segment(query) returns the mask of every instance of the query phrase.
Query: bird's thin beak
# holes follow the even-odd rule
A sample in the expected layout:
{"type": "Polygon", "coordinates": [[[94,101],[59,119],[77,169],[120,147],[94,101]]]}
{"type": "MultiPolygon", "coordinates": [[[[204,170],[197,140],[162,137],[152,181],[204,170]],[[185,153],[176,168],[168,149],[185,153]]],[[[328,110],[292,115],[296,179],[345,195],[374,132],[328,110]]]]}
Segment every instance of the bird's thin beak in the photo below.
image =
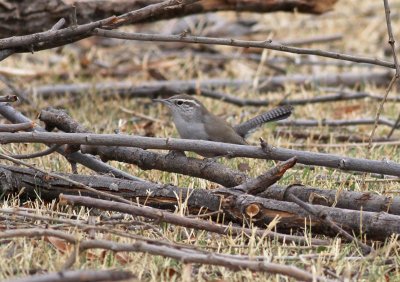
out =
{"type": "Polygon", "coordinates": [[[165,104],[167,103],[165,99],[153,99],[151,100],[155,103],[159,102],[165,104]]]}

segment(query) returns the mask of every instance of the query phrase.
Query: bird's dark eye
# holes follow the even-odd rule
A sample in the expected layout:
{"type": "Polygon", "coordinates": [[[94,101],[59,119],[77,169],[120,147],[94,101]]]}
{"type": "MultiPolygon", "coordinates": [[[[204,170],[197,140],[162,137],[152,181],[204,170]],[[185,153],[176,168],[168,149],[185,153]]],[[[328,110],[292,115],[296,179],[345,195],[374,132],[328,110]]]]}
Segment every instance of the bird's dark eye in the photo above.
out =
{"type": "Polygon", "coordinates": [[[178,106],[179,105],[182,105],[183,103],[183,101],[180,101],[180,100],[176,102],[178,106]]]}

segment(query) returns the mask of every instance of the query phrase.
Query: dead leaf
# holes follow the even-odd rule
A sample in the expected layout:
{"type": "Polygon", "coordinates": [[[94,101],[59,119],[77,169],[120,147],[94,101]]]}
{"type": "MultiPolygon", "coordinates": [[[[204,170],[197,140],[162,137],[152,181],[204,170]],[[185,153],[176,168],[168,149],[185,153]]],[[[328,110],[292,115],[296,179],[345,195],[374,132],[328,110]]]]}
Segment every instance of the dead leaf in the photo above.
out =
{"type": "Polygon", "coordinates": [[[45,239],[47,241],[53,245],[56,249],[62,253],[66,253],[70,251],[72,249],[72,245],[67,242],[64,240],[56,237],[50,236],[46,236],[45,239]]]}

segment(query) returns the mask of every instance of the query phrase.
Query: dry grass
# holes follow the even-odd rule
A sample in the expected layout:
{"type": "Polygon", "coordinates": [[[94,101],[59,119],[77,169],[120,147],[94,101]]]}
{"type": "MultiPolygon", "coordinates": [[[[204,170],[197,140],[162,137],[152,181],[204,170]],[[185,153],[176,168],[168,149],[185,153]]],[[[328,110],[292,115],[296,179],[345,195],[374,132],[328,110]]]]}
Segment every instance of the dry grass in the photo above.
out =
{"type": "MultiPolygon", "coordinates": [[[[58,50],[44,51],[33,55],[27,54],[15,55],[2,62],[2,66],[31,70],[42,74],[35,77],[15,77],[16,84],[28,88],[43,84],[115,81],[128,81],[136,83],[152,80],[147,70],[149,66],[154,67],[168,79],[242,78],[256,80],[258,75],[265,76],[273,74],[272,70],[253,61],[233,60],[220,64],[197,57],[168,57],[154,60],[151,55],[172,45],[117,41],[115,46],[108,48],[97,47],[95,38],[58,50]],[[117,68],[132,68],[124,77],[114,78],[103,75],[107,70],[94,65],[96,61],[105,62],[117,68]]],[[[399,281],[399,246],[397,240],[392,239],[378,246],[376,257],[369,260],[360,258],[361,254],[353,245],[343,244],[340,239],[335,239],[329,247],[308,247],[285,244],[243,236],[225,237],[168,225],[157,227],[158,232],[151,230],[142,230],[133,224],[130,232],[152,238],[169,240],[197,246],[203,249],[222,253],[264,256],[273,262],[295,265],[321,275],[328,269],[334,273],[349,280],[368,281],[399,281]],[[385,265],[380,262],[389,257],[394,258],[397,263],[393,265],[385,265]]],[[[381,58],[385,58],[384,49],[388,47],[383,2],[353,1],[339,1],[334,12],[319,17],[307,15],[278,13],[265,15],[243,14],[241,18],[259,20],[260,33],[249,36],[253,39],[299,39],[318,35],[343,34],[344,40],[312,46],[318,48],[381,58]]],[[[81,94],[78,99],[70,101],[68,97],[43,100],[33,97],[34,107],[22,105],[18,108],[32,118],[43,108],[56,105],[67,108],[73,117],[91,130],[98,133],[111,133],[116,129],[137,134],[146,134],[146,121],[135,118],[121,110],[120,106],[145,115],[163,120],[166,124],[152,123],[149,130],[158,137],[177,136],[165,109],[158,105],[152,105],[150,99],[123,99],[116,97],[105,102],[95,92],[81,94]]],[[[9,242],[3,242],[0,251],[0,279],[27,275],[33,272],[58,271],[69,256],[45,240],[31,239],[16,239],[9,242]]],[[[123,268],[132,271],[143,281],[183,280],[182,275],[189,267],[173,260],[139,253],[124,254],[124,261],[111,252],[93,251],[91,256],[81,255],[75,269],[123,268]]],[[[295,167],[279,182],[285,184],[299,183],[328,189],[360,191],[362,176],[318,167],[313,168],[295,167]]],[[[375,116],[379,101],[371,100],[352,101],[298,106],[293,118],[332,119],[348,119],[375,116]]],[[[246,271],[233,272],[221,267],[192,265],[192,281],[289,281],[284,277],[246,271]]],[[[206,181],[160,171],[143,171],[134,166],[113,162],[115,166],[137,176],[154,181],[201,189],[211,188],[211,184],[206,181]]],[[[281,100],[284,94],[292,98],[312,97],[320,93],[316,87],[310,88],[287,85],[284,90],[260,94],[250,88],[221,90],[239,97],[281,100]]],[[[71,217],[87,220],[89,212],[85,209],[60,207],[54,203],[44,203],[39,199],[34,202],[24,203],[15,198],[2,202],[2,207],[24,206],[34,208],[39,215],[50,209],[54,217],[71,217]],[[57,214],[63,211],[69,215],[57,214]]],[[[266,108],[245,107],[241,108],[206,98],[200,98],[210,110],[223,116],[233,124],[254,116],[266,108]]],[[[293,74],[320,73],[335,74],[343,71],[362,72],[382,69],[378,67],[354,65],[350,67],[281,65],[293,74]]],[[[274,137],[275,125],[265,127],[252,136],[249,142],[256,143],[261,135],[269,144],[290,148],[294,143],[315,144],[314,140],[297,140],[292,138],[274,137]]],[[[325,152],[355,157],[366,157],[368,147],[343,145],[342,147],[317,148],[309,145],[306,150],[325,152]]],[[[57,154],[34,160],[36,165],[51,171],[71,172],[67,161],[57,154]]],[[[239,159],[228,160],[222,159],[223,163],[234,168],[245,161],[251,168],[250,173],[253,177],[260,174],[274,163],[270,161],[239,159]]],[[[316,127],[304,129],[316,133],[336,134],[341,133],[369,134],[372,126],[353,126],[345,128],[316,127]]],[[[390,191],[400,191],[400,183],[391,181],[368,181],[365,189],[374,193],[398,195],[390,191]]],[[[376,146],[372,149],[371,159],[389,159],[396,162],[400,162],[397,146],[376,146]]],[[[41,145],[11,145],[2,146],[5,152],[26,153],[40,150],[41,145]]],[[[398,11],[400,1],[391,1],[395,38],[400,40],[400,34],[396,28],[400,23],[398,11]]],[[[393,119],[397,119],[398,109],[397,103],[387,102],[382,116],[393,119]]],[[[383,95],[384,88],[367,84],[358,86],[362,90],[383,95]]],[[[99,233],[95,237],[124,242],[133,240],[119,236],[99,233]]],[[[299,56],[272,51],[264,51],[267,58],[281,56],[295,58],[299,56]]],[[[18,226],[46,226],[44,221],[18,221],[18,226]]],[[[74,227],[60,226],[76,236],[87,237],[86,233],[74,227]]],[[[159,23],[148,25],[140,29],[159,31],[164,25],[159,23]]],[[[391,129],[380,125],[375,136],[385,136],[391,129]]],[[[214,47],[223,53],[243,51],[237,48],[214,47]]],[[[124,222],[132,219],[127,217],[111,228],[121,230],[124,222]]],[[[13,225],[13,217],[3,221],[2,228],[13,225]]],[[[221,17],[235,19],[235,14],[225,13],[221,17]]],[[[185,207],[181,204],[175,212],[185,213],[185,207]]],[[[79,167],[80,173],[93,173],[87,169],[79,167]]],[[[314,58],[329,62],[334,60],[314,58]]]]}

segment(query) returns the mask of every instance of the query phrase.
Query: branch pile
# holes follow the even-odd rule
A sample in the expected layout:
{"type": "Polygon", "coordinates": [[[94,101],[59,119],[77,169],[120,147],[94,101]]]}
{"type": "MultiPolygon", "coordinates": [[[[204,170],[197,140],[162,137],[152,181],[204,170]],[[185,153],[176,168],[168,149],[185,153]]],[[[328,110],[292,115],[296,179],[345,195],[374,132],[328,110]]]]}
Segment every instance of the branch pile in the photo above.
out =
{"type": "MultiPolygon", "coordinates": [[[[238,238],[247,245],[256,239],[304,248],[327,248],[345,241],[364,259],[378,257],[379,247],[386,242],[396,242],[400,231],[400,197],[345,190],[335,191],[293,183],[285,186],[276,183],[300,165],[315,166],[349,172],[378,174],[387,177],[400,177],[400,163],[385,160],[377,160],[311,151],[289,149],[271,146],[261,139],[259,145],[239,145],[207,141],[148,137],[119,134],[94,134],[64,111],[50,107],[40,111],[38,118],[44,127],[33,121],[9,104],[14,102],[38,111],[33,97],[49,102],[54,98],[78,100],[92,90],[106,101],[118,96],[122,99],[165,97],[184,92],[193,95],[200,95],[240,106],[298,105],[367,99],[381,102],[375,117],[348,120],[336,119],[304,119],[279,121],[277,125],[283,127],[337,127],[373,125],[370,137],[348,134],[334,136],[322,133],[317,136],[301,131],[280,131],[280,135],[328,141],[334,139],[340,142],[368,142],[368,154],[373,142],[399,142],[389,136],[399,127],[400,119],[392,120],[379,116],[390,90],[400,76],[391,28],[388,3],[384,0],[389,41],[393,54],[393,61],[309,48],[298,47],[304,44],[331,42],[342,39],[341,35],[318,37],[290,42],[266,40],[260,41],[192,35],[184,28],[175,34],[130,32],[115,30],[121,27],[216,11],[255,12],[262,13],[279,11],[321,14],[331,10],[336,0],[277,1],[161,0],[143,1],[96,1],[38,0],[33,10],[30,1],[4,0],[0,5],[0,61],[16,53],[32,53],[61,46],[96,36],[99,46],[109,39],[146,42],[174,43],[178,46],[194,46],[191,51],[212,63],[236,59],[235,54],[223,54],[212,47],[223,46],[245,48],[242,58],[266,64],[276,75],[249,80],[220,78],[197,80],[169,80],[155,67],[148,67],[174,52],[149,57],[145,64],[147,74],[158,81],[140,83],[120,82],[53,84],[18,89],[7,77],[0,74],[0,81],[8,87],[0,97],[0,114],[10,124],[0,124],[0,144],[44,144],[47,149],[30,154],[6,154],[0,151],[0,159],[8,161],[0,164],[0,193],[3,199],[17,199],[22,202],[36,199],[60,208],[84,207],[90,211],[84,221],[54,210],[37,212],[26,207],[0,208],[0,216],[7,224],[0,236],[2,243],[12,238],[41,238],[69,257],[64,262],[60,272],[27,277],[36,281],[98,281],[130,279],[136,277],[128,271],[70,271],[80,256],[95,257],[105,264],[106,252],[114,252],[121,265],[129,260],[123,253],[146,253],[183,261],[184,268],[192,274],[192,264],[221,266],[234,271],[243,270],[288,276],[303,281],[328,281],[328,276],[343,280],[331,270],[316,274],[312,267],[298,267],[277,263],[265,256],[226,254],[209,248],[175,243],[163,238],[163,229],[190,238],[205,234],[231,240],[238,238]],[[288,58],[265,59],[265,50],[335,59],[338,66],[344,67],[359,63],[387,68],[383,71],[299,74],[293,74],[278,65],[288,63],[288,58]],[[277,102],[274,98],[262,99],[241,98],[219,91],[224,87],[238,88],[251,86],[260,93],[284,89],[288,84],[310,90],[317,85],[357,88],[364,83],[371,83],[377,86],[388,85],[384,96],[362,91],[349,91],[338,88],[326,90],[334,94],[298,99],[284,97],[277,102]],[[136,166],[142,170],[156,170],[207,180],[207,188],[159,183],[141,178],[110,165],[109,160],[136,166]],[[262,174],[252,177],[245,169],[237,170],[213,160],[185,156],[187,151],[210,153],[232,159],[237,157],[280,161],[262,174]],[[21,160],[37,158],[59,153],[71,166],[72,173],[51,172],[21,160]],[[378,124],[392,128],[388,138],[374,136],[378,124]],[[157,235],[156,239],[129,232],[130,228],[157,235]],[[90,169],[94,175],[78,174],[78,165],[90,169]],[[131,240],[127,243],[110,240],[110,234],[131,240]],[[70,234],[65,230],[75,227],[77,234],[70,234]],[[91,252],[94,248],[103,250],[100,255],[91,252]],[[96,239],[96,232],[105,236],[96,239]],[[258,53],[246,52],[254,48],[258,53]]],[[[106,76],[117,77],[133,71],[130,67],[119,73],[111,67],[104,67],[112,70],[106,76]]],[[[243,34],[250,34],[255,31],[249,29],[254,23],[242,20],[243,34]]],[[[311,58],[307,63],[316,66],[323,63],[311,58]]],[[[392,96],[388,100],[399,103],[399,96],[392,96]]],[[[382,264],[394,264],[394,260],[387,258],[382,264]]],[[[182,56],[182,51],[172,56],[182,56]]]]}

